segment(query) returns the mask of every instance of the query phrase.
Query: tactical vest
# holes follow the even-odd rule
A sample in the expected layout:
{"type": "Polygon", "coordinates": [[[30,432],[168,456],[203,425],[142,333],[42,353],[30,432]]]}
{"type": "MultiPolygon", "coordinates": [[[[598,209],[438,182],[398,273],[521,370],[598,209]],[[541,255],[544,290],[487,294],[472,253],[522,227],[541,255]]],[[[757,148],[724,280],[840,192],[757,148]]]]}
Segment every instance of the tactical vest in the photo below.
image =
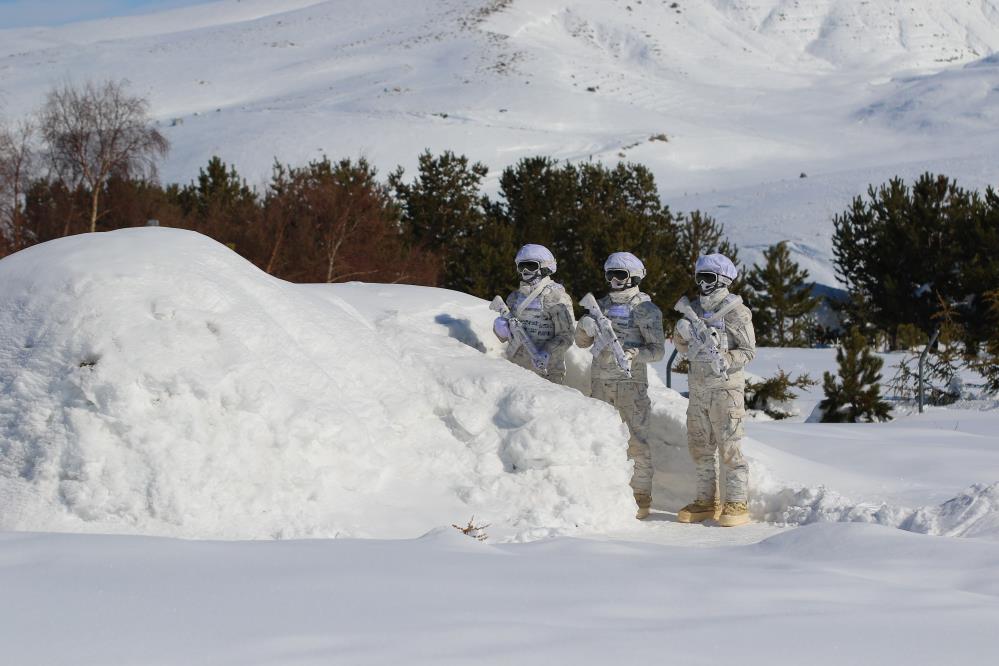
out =
{"type": "MultiPolygon", "coordinates": [[[[554,337],[555,333],[551,316],[543,308],[545,298],[549,296],[555,285],[553,284],[546,287],[539,295],[526,305],[520,318],[521,323],[531,339],[536,343],[545,342],[554,337]]],[[[515,313],[528,296],[518,290],[512,293],[508,306],[515,313]]]]}
{"type": "MultiPolygon", "coordinates": [[[[624,349],[643,346],[647,343],[636,320],[635,309],[639,304],[651,300],[646,294],[638,293],[628,301],[621,303],[614,303],[608,295],[599,301],[602,312],[610,320],[615,333],[624,349]]],[[[609,350],[605,350],[595,362],[592,371],[592,379],[597,381],[632,382],[647,384],[647,367],[645,363],[637,363],[633,365],[630,379],[621,371],[609,350]]]]}
{"type": "Polygon", "coordinates": [[[604,313],[611,322],[615,333],[623,348],[636,347],[644,345],[645,340],[638,325],[635,320],[634,310],[638,304],[652,300],[645,294],[639,293],[627,302],[621,303],[614,303],[609,297],[605,298],[604,313]]]}
{"type": "Polygon", "coordinates": [[[705,322],[708,326],[717,330],[719,335],[719,351],[723,352],[728,351],[730,346],[729,337],[726,332],[725,316],[743,301],[738,295],[730,294],[725,297],[714,311],[706,311],[701,304],[700,299],[692,306],[694,310],[705,322]]]}

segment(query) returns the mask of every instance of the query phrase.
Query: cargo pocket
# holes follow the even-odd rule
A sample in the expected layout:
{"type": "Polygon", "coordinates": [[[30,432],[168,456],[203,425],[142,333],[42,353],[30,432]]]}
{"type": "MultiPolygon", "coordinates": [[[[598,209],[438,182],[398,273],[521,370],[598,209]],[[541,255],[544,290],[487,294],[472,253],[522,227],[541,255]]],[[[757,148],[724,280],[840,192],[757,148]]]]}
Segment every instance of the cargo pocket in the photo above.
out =
{"type": "Polygon", "coordinates": [[[744,422],[746,414],[744,398],[744,391],[736,389],[725,389],[727,407],[727,414],[719,415],[723,423],[721,428],[722,434],[722,441],[727,442],[741,439],[744,435],[744,422]]]}

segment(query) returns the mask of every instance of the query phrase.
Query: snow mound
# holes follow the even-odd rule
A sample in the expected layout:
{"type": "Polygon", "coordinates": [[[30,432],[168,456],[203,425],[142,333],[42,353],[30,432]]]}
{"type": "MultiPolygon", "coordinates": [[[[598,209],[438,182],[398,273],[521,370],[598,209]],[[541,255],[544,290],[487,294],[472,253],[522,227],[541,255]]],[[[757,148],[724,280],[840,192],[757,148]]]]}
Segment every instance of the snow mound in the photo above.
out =
{"type": "MultiPolygon", "coordinates": [[[[427,348],[427,341],[445,336],[496,359],[504,358],[505,345],[499,342],[491,331],[495,313],[488,309],[488,301],[454,291],[414,286],[349,283],[311,286],[318,295],[348,303],[371,321],[382,337],[412,339],[427,348]]],[[[689,501],[695,491],[694,468],[686,444],[686,413],[688,401],[678,392],[666,387],[656,372],[649,372],[649,393],[652,404],[649,432],[654,469],[653,506],[661,510],[675,512],[689,501]]],[[[566,355],[566,385],[585,395],[590,394],[590,367],[592,359],[590,351],[571,346],[566,355]]],[[[442,357],[427,372],[446,372],[450,362],[442,357]]],[[[544,536],[541,530],[529,534],[532,539],[544,536]]],[[[603,409],[603,403],[591,401],[590,405],[603,409]]]]}
{"type": "Polygon", "coordinates": [[[928,535],[989,538],[999,540],[999,483],[985,484],[974,484],[956,496],[937,506],[928,506],[915,509],[883,502],[854,502],[840,494],[823,486],[798,488],[767,488],[765,484],[753,502],[752,511],[759,519],[775,522],[800,525],[822,522],[847,522],[876,524],[928,535]]]}
{"type": "Polygon", "coordinates": [[[625,429],[613,408],[587,399],[571,388],[555,386],[457,340],[422,330],[399,312],[373,321],[328,288],[287,284],[262,273],[223,246],[191,231],[145,228],[71,237],[36,246],[0,261],[0,513],[0,529],[132,533],[203,538],[272,538],[341,536],[414,537],[450,523],[490,523],[490,536],[606,528],[633,519],[625,429]]]}

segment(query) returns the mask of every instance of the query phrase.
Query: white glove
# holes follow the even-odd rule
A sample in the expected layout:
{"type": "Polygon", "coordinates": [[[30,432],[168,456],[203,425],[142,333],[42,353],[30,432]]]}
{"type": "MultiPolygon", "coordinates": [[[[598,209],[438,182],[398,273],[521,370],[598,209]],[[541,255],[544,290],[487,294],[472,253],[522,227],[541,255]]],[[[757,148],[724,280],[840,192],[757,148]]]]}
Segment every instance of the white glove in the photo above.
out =
{"type": "Polygon", "coordinates": [[[717,348],[720,346],[720,339],[718,330],[714,328],[710,328],[709,331],[713,345],[717,348]]]}
{"type": "Polygon", "coordinates": [[[634,362],[634,360],[637,356],[640,351],[636,348],[629,348],[624,350],[624,353],[627,358],[629,362],[634,362]]]}
{"type": "Polygon", "coordinates": [[[693,336],[693,333],[691,325],[689,321],[685,319],[680,319],[675,328],[675,334],[681,339],[689,343],[693,336]]]}
{"type": "Polygon", "coordinates": [[[590,315],[585,315],[580,318],[577,325],[581,329],[585,332],[588,337],[592,338],[596,338],[598,333],[598,326],[595,320],[590,315]]]}
{"type": "Polygon", "coordinates": [[[496,318],[493,325],[493,330],[495,334],[501,341],[505,341],[511,339],[511,333],[509,323],[506,318],[501,316],[496,318]]]}

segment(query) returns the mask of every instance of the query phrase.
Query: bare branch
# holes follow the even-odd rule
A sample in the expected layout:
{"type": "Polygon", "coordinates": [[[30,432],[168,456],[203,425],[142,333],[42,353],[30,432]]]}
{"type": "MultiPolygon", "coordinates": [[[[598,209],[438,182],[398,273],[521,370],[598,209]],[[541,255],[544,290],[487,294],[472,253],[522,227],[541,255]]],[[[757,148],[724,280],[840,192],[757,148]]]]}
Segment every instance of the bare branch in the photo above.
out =
{"type": "Polygon", "coordinates": [[[88,82],[80,88],[65,84],[50,91],[40,113],[41,133],[47,145],[49,159],[54,173],[69,189],[88,188],[91,198],[91,231],[95,231],[98,217],[100,191],[112,176],[124,178],[154,178],[156,174],[156,160],[168,153],[169,143],[161,133],[150,125],[147,99],[129,94],[127,81],[108,81],[100,84],[88,82]]]}
{"type": "Polygon", "coordinates": [[[0,127],[0,236],[11,251],[17,251],[24,248],[28,241],[23,209],[25,192],[36,173],[37,161],[33,145],[36,133],[36,126],[31,119],[21,120],[13,129],[0,127]]]}

